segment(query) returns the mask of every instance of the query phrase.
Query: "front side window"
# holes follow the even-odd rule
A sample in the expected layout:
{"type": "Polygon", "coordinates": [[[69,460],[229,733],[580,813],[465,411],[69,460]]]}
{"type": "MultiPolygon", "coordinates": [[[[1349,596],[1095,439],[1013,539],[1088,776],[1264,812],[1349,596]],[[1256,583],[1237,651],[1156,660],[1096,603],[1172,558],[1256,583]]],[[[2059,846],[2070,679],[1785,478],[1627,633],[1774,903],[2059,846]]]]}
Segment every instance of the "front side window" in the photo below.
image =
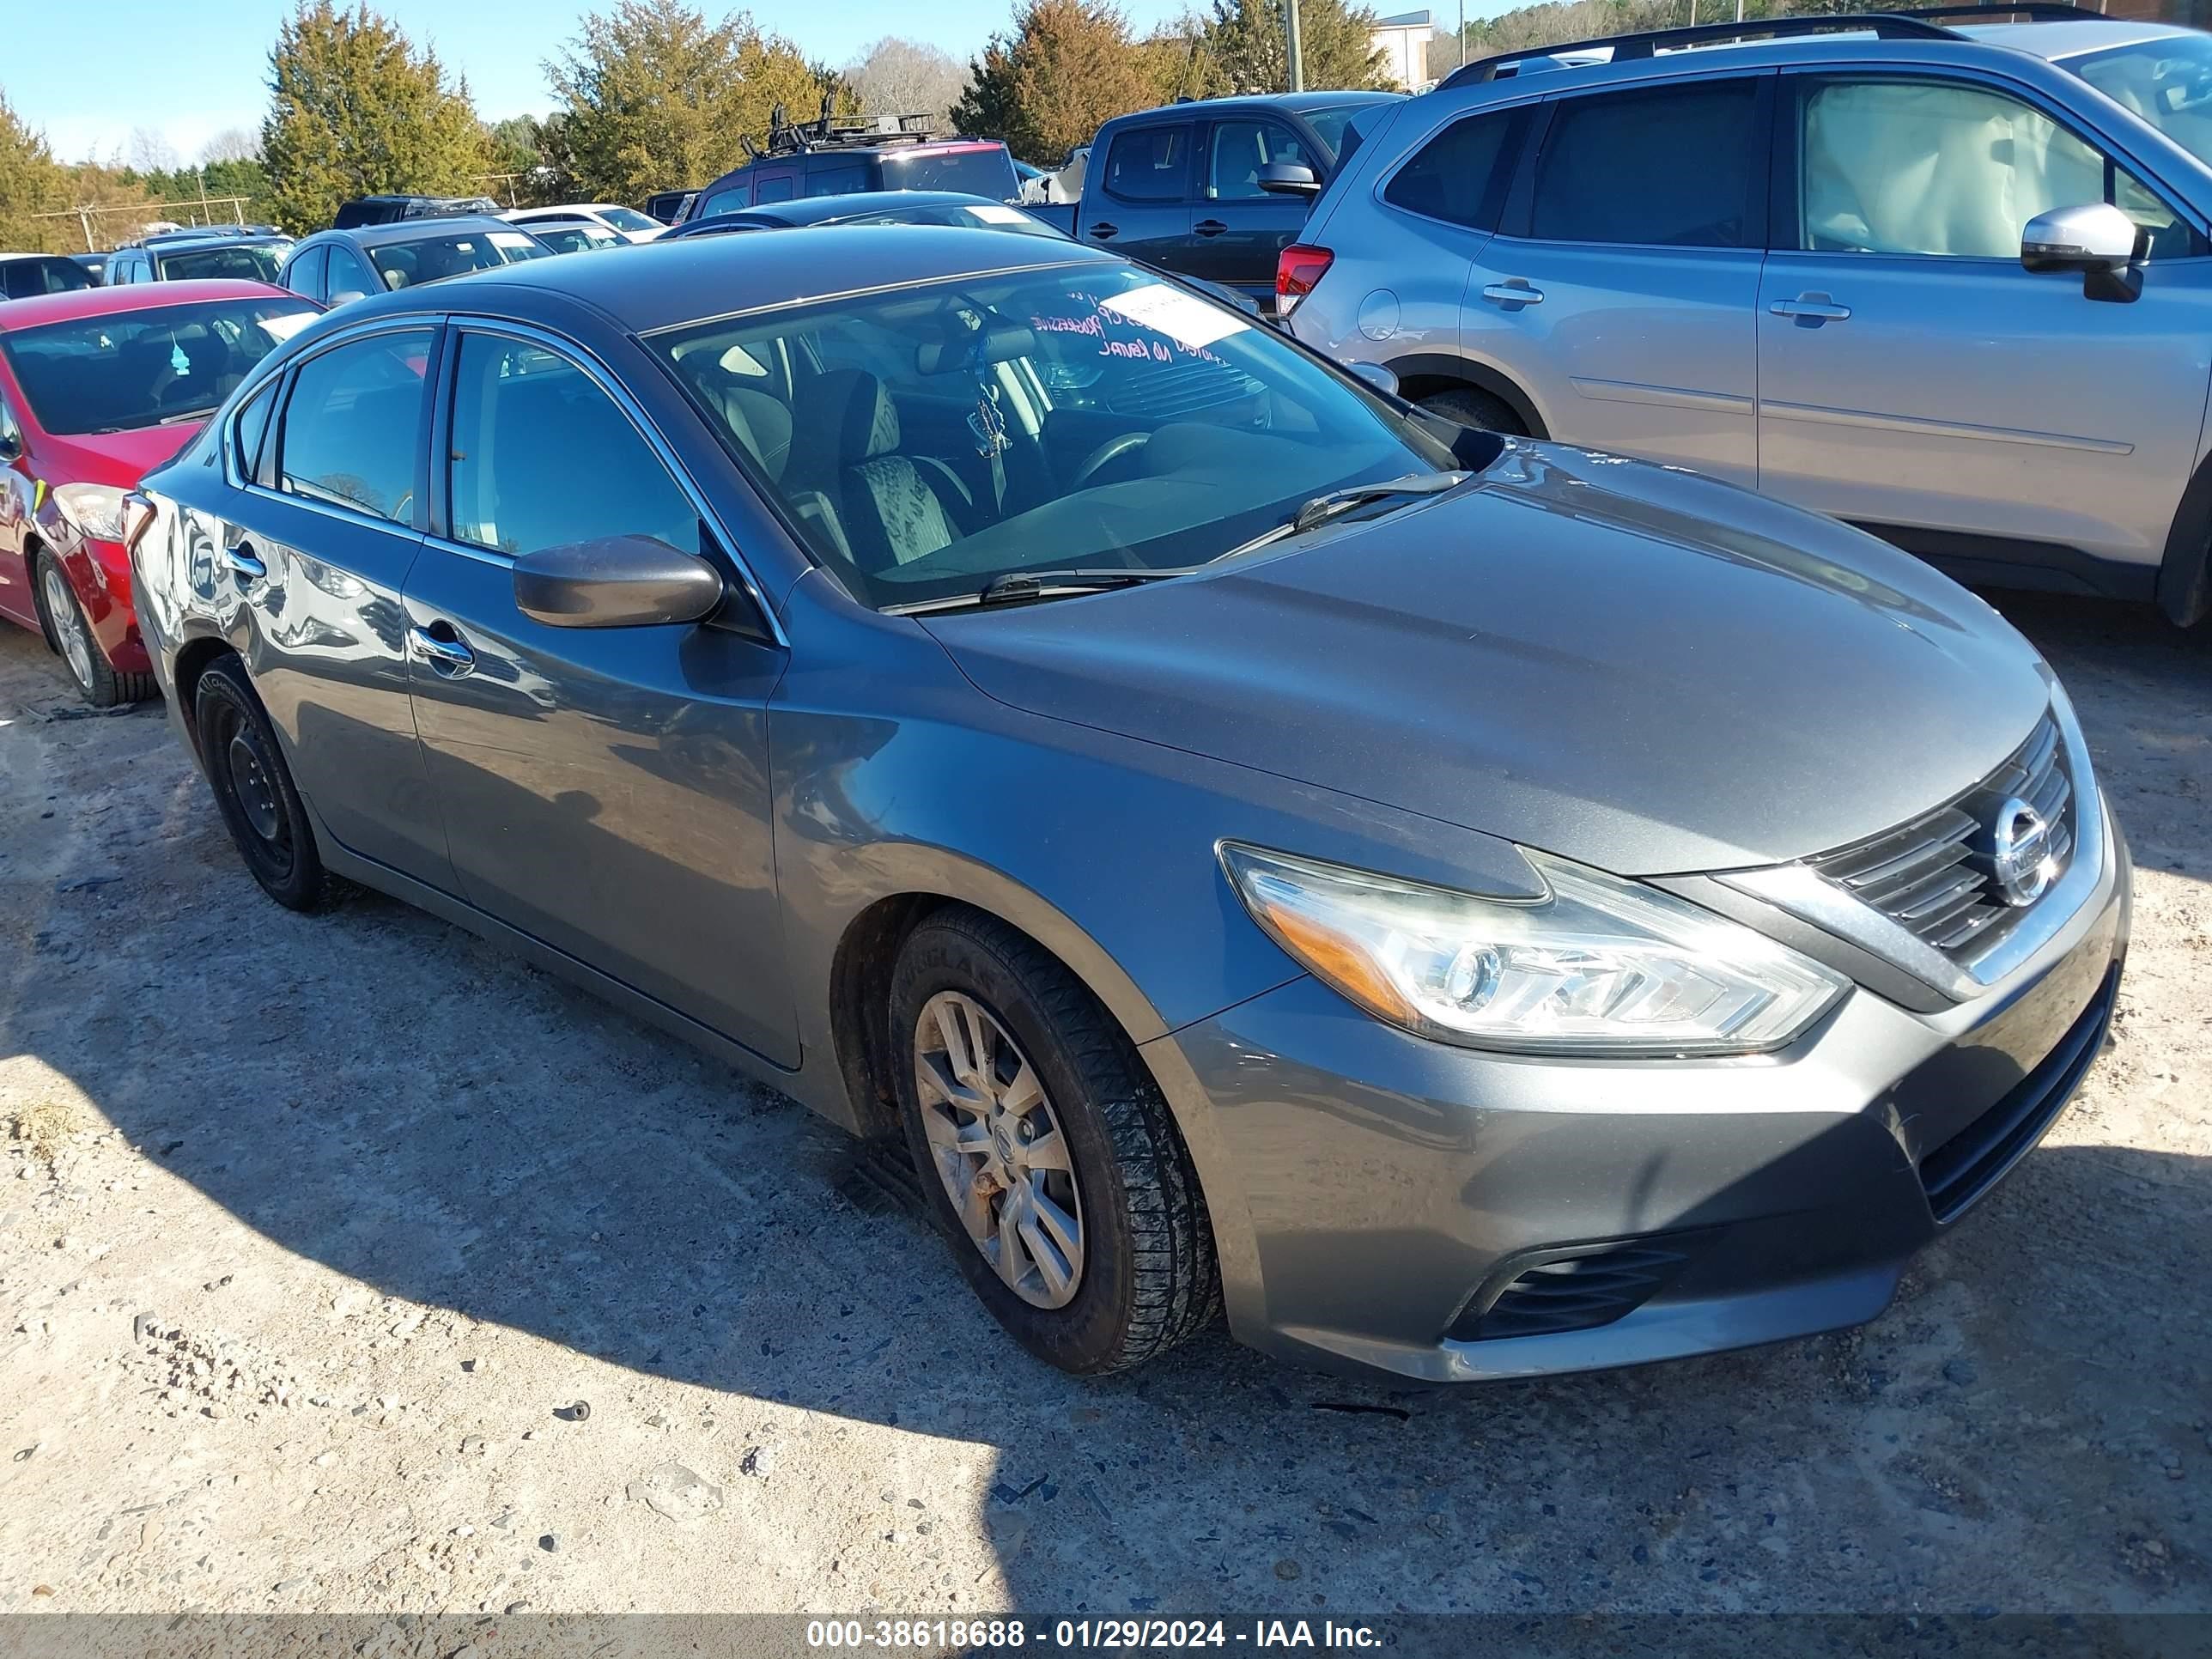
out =
{"type": "Polygon", "coordinates": [[[327,292],[333,295],[349,293],[364,295],[376,292],[380,284],[359,255],[343,244],[332,244],[330,248],[326,283],[327,292]]]}
{"type": "Polygon", "coordinates": [[[282,422],[278,487],[284,492],[404,524],[412,521],[417,465],[423,446],[423,378],[435,337],[427,328],[379,334],[322,351],[299,366],[282,422]]]}
{"type": "Polygon", "coordinates": [[[83,269],[67,259],[36,258],[0,262],[0,289],[9,298],[23,298],[90,288],[96,285],[83,269]]]}
{"type": "Polygon", "coordinates": [[[107,434],[206,418],[270,349],[312,321],[317,313],[294,301],[201,301],[130,312],[8,332],[0,341],[39,425],[56,434],[107,434]]]}
{"type": "Polygon", "coordinates": [[[1826,82],[1812,88],[1803,100],[1800,161],[1801,248],[1817,251],[2016,260],[2028,221],[2054,209],[2115,202],[2152,233],[2153,257],[2187,249],[2188,232],[2156,198],[2042,112],[2011,96],[1966,83],[1890,78],[1826,82]]]}
{"type": "Polygon", "coordinates": [[[808,544],[865,604],[889,608],[973,594],[994,576],[1028,568],[1172,568],[1212,560],[1287,520],[1302,501],[1333,488],[1452,469],[1451,455],[1419,424],[1243,314],[1129,266],[1084,264],[952,280],[738,319],[690,323],[650,335],[730,452],[808,544]]]}
{"type": "Polygon", "coordinates": [[[700,204],[695,218],[706,218],[726,213],[738,211],[751,205],[750,181],[740,183],[710,194],[700,204]]]}
{"type": "Polygon", "coordinates": [[[1301,165],[1311,169],[1319,177],[1325,165],[1310,143],[1285,125],[1267,120],[1224,120],[1214,124],[1208,149],[1206,197],[1214,200],[1284,200],[1260,188],[1260,169],[1272,164],[1301,165]]]}
{"type": "Polygon", "coordinates": [[[1564,99],[1557,106],[1536,163],[1529,234],[1540,240],[1630,245],[1730,248],[1746,246],[1751,233],[1754,174],[1764,185],[1765,167],[1756,167],[1755,87],[1747,79],[1689,83],[1631,93],[1564,99]]]}
{"type": "Polygon", "coordinates": [[[385,244],[368,250],[368,257],[384,288],[396,290],[543,256],[547,251],[526,233],[520,231],[470,232],[427,235],[403,242],[385,244]]]}
{"type": "Polygon", "coordinates": [[[793,199],[794,182],[790,174],[760,179],[756,191],[757,202],[763,204],[793,199]]]}
{"type": "Polygon", "coordinates": [[[1496,223],[1507,136],[1516,126],[1516,111],[1498,111],[1460,120],[1433,137],[1392,176],[1383,192],[1385,201],[1408,211],[1468,227],[1491,228],[1496,223]]]}
{"type": "Polygon", "coordinates": [[[188,249],[161,257],[161,276],[165,280],[231,279],[273,283],[282,263],[283,247],[269,244],[244,244],[188,249]]]}
{"type": "Polygon", "coordinates": [[[450,483],[452,532],[454,539],[518,556],[548,547],[623,535],[651,536],[687,552],[700,550],[697,511],[637,428],[605,392],[577,365],[544,347],[487,334],[466,333],[461,339],[454,380],[450,483]]]}
{"type": "Polygon", "coordinates": [[[1117,134],[1109,153],[1104,185],[1109,194],[1131,202],[1178,202],[1187,198],[1191,129],[1186,125],[1142,128],[1117,134]]]}

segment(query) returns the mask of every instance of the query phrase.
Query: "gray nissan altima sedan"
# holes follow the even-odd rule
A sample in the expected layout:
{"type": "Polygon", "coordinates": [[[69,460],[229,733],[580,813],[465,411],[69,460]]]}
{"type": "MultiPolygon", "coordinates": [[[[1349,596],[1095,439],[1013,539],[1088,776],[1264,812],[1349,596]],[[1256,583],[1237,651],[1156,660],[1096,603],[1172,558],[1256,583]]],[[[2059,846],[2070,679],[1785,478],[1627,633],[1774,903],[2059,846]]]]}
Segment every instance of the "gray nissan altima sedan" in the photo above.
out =
{"type": "Polygon", "coordinates": [[[2129,864],[2068,697],[2035,651],[1984,604],[1909,556],[1833,523],[1686,473],[1444,425],[1189,289],[1094,249],[976,231],[895,227],[658,244],[606,259],[543,261],[357,302],[275,350],[131,510],[139,617],[173,715],[248,868],[278,902],[314,910],[349,880],[401,896],[600,992],[866,1136],[903,1135],[938,1224],[985,1304],[1034,1353],[1077,1373],[1133,1365],[1225,1315],[1234,1334],[1278,1356],[1433,1382],[1644,1362],[1826,1330],[1881,1312],[1911,1253],[1960,1219],[2052,1124],[2103,1044],[2128,938],[2129,864]]]}

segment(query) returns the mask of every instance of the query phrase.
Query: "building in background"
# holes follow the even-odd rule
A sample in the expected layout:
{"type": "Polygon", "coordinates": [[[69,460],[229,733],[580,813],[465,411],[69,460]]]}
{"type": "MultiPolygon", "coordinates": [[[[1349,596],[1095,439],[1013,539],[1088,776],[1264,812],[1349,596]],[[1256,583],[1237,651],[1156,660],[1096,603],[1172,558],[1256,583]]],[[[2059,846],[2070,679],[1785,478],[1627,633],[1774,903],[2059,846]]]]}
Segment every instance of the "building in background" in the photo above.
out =
{"type": "Polygon", "coordinates": [[[1434,33],[1431,13],[1423,10],[1381,18],[1370,30],[1370,50],[1385,52],[1387,73],[1408,89],[1418,89],[1431,78],[1427,65],[1429,45],[1434,33]]]}

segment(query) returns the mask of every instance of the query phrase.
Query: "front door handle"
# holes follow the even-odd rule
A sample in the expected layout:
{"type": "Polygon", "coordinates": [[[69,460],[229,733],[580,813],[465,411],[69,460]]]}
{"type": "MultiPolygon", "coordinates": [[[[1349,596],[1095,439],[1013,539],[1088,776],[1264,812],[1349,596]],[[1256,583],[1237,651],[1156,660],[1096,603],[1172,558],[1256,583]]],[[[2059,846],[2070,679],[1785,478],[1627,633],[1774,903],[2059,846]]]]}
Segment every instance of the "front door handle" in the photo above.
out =
{"type": "Polygon", "coordinates": [[[1231,228],[1218,220],[1209,219],[1199,222],[1193,228],[1195,234],[1202,237],[1213,237],[1224,233],[1231,228]]]}
{"type": "Polygon", "coordinates": [[[473,653],[450,623],[440,621],[425,627],[410,627],[408,636],[410,655],[429,665],[434,672],[454,678],[470,672],[476,663],[473,653]]]}
{"type": "Polygon", "coordinates": [[[1771,313],[1778,317],[1791,318],[1814,327],[1825,322],[1847,320],[1852,313],[1849,307],[1834,303],[1826,293],[1806,293],[1793,300],[1778,301],[1770,306],[1771,313]]]}
{"type": "Polygon", "coordinates": [[[1486,301],[1504,305],[1531,306],[1541,303],[1545,298],[1544,292],[1522,278],[1512,278],[1502,283],[1487,284],[1481,290],[1481,295],[1486,301]]]}
{"type": "Polygon", "coordinates": [[[1090,228],[1090,234],[1094,239],[1102,240],[1109,239],[1117,234],[1118,227],[1109,222],[1094,222],[1090,228]]]}
{"type": "Polygon", "coordinates": [[[241,581],[264,579],[267,574],[265,562],[252,551],[251,543],[241,540],[234,544],[225,546],[223,556],[228,568],[241,581]]]}

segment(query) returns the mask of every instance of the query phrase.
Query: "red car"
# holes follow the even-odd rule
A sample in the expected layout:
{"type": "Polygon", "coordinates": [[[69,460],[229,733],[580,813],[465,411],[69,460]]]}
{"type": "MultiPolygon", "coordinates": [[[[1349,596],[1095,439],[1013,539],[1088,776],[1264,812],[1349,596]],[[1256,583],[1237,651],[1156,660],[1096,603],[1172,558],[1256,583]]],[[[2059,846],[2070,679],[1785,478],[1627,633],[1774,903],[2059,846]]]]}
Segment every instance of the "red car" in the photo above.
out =
{"type": "Polygon", "coordinates": [[[0,302],[0,614],[43,634],[90,702],[100,708],[153,696],[157,690],[132,610],[129,560],[122,544],[124,497],[145,473],[173,457],[268,350],[313,319],[321,308],[286,290],[249,281],[191,281],[79,290],[0,302]]]}

